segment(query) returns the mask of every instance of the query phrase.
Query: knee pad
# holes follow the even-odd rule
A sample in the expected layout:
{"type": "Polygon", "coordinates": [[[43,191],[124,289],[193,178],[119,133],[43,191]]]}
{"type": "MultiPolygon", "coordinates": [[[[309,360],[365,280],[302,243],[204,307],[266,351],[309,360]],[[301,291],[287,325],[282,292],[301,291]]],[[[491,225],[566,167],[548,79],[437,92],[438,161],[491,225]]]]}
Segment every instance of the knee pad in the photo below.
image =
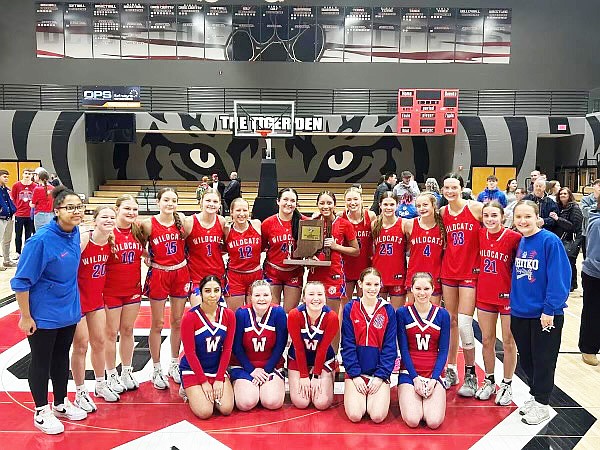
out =
{"type": "Polygon", "coordinates": [[[472,322],[473,322],[473,317],[468,315],[458,313],[458,324],[459,334],[461,341],[463,349],[467,350],[474,349],[475,345],[474,340],[474,334],[472,322]]]}

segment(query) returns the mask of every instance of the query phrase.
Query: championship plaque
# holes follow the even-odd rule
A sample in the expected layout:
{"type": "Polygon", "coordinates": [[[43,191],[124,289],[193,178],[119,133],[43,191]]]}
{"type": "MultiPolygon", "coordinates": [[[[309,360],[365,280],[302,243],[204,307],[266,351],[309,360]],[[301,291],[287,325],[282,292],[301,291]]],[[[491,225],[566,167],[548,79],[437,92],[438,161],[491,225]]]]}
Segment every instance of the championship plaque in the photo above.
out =
{"type": "Polygon", "coordinates": [[[323,248],[324,239],[331,236],[330,226],[328,227],[322,219],[312,219],[310,220],[301,220],[299,223],[299,231],[298,235],[297,246],[291,253],[291,257],[284,260],[284,263],[290,265],[313,266],[331,266],[330,255],[330,248],[323,248]],[[313,258],[321,250],[325,256],[326,260],[317,260],[313,258]]]}

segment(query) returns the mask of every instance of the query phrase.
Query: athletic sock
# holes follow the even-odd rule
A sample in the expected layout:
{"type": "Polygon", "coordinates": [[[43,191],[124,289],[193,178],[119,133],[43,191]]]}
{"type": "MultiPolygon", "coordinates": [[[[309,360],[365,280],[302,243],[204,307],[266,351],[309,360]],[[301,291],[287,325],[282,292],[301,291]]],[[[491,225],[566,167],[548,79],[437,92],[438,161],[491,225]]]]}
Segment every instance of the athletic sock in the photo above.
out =
{"type": "Polygon", "coordinates": [[[456,373],[457,371],[457,364],[447,364],[447,367],[455,371],[456,373]]]}
{"type": "Polygon", "coordinates": [[[104,377],[96,377],[95,379],[96,383],[96,387],[97,387],[103,383],[105,382],[105,381],[104,377]]]}
{"type": "Polygon", "coordinates": [[[475,375],[475,366],[471,366],[465,365],[465,375],[469,374],[471,375],[475,375]]]}
{"type": "Polygon", "coordinates": [[[157,362],[153,363],[154,370],[155,369],[161,369],[161,364],[160,362],[157,362]]]}
{"type": "Polygon", "coordinates": [[[510,379],[503,378],[503,383],[509,385],[511,385],[512,381],[512,378],[510,379]]]}
{"type": "Polygon", "coordinates": [[[179,361],[177,357],[172,357],[171,360],[171,365],[177,364],[178,366],[179,362],[179,361]]]}
{"type": "Polygon", "coordinates": [[[114,369],[108,369],[106,370],[107,378],[108,378],[112,375],[118,375],[118,372],[116,368],[112,368],[114,369]]]}
{"type": "Polygon", "coordinates": [[[83,383],[82,385],[76,386],[76,393],[78,394],[82,394],[88,391],[85,385],[83,383]]]}
{"type": "Polygon", "coordinates": [[[494,374],[487,374],[486,373],[485,378],[488,380],[493,384],[495,384],[495,378],[494,374]]]}
{"type": "Polygon", "coordinates": [[[122,368],[122,372],[131,371],[133,370],[133,367],[131,366],[123,365],[122,368]]]}

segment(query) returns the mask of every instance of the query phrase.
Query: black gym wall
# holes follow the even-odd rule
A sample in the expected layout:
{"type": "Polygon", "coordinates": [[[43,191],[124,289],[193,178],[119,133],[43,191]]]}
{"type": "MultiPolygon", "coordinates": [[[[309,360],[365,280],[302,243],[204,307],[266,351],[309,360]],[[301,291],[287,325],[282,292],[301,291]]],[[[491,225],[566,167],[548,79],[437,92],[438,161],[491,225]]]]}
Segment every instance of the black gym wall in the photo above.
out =
{"type": "MultiPolygon", "coordinates": [[[[395,89],[402,87],[454,87],[462,89],[528,89],[559,90],[568,89],[587,90],[600,86],[600,58],[596,57],[600,44],[600,34],[597,30],[598,0],[490,0],[480,1],[470,0],[388,1],[322,1],[306,0],[286,3],[313,5],[332,4],[351,6],[355,5],[404,6],[501,7],[512,8],[512,44],[510,64],[431,64],[344,63],[343,67],[338,64],[316,63],[271,63],[165,61],[40,59],[35,57],[35,2],[31,0],[8,1],[4,0],[0,20],[0,83],[98,84],[115,85],[132,84],[186,86],[313,88],[356,88],[395,89]]],[[[258,0],[234,1],[221,0],[218,4],[265,4],[258,0]]],[[[157,3],[157,0],[140,0],[141,3],[157,3]]]]}

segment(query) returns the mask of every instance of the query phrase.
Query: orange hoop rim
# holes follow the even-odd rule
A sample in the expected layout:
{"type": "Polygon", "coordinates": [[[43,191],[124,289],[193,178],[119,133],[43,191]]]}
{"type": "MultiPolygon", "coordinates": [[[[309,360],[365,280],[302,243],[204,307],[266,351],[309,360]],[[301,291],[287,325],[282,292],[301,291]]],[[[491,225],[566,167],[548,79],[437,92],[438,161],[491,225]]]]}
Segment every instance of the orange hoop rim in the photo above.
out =
{"type": "Polygon", "coordinates": [[[269,135],[273,133],[273,130],[269,129],[260,129],[256,130],[256,133],[260,134],[263,138],[267,138],[269,135]]]}

